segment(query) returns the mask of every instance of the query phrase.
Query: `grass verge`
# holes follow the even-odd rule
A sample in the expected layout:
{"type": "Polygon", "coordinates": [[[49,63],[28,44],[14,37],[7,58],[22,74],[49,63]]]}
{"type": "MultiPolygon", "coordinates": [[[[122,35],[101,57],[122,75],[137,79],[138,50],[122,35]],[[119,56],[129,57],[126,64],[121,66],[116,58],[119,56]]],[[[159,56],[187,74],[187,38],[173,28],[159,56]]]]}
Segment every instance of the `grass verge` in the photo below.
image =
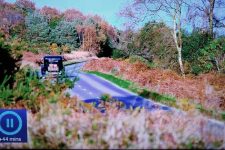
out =
{"type": "Polygon", "coordinates": [[[103,78],[114,83],[115,84],[132,92],[136,93],[140,96],[151,99],[155,101],[166,105],[169,106],[181,109],[187,111],[194,108],[194,109],[199,111],[201,113],[212,118],[213,118],[225,121],[225,112],[219,112],[215,110],[209,110],[205,108],[200,104],[193,104],[188,102],[188,104],[182,104],[183,102],[178,101],[176,98],[170,95],[162,94],[152,91],[150,91],[147,89],[139,87],[132,82],[131,81],[122,79],[114,76],[114,75],[102,73],[97,71],[85,71],[89,73],[94,74],[103,78]]]}
{"type": "Polygon", "coordinates": [[[114,83],[115,84],[130,91],[138,94],[138,95],[143,97],[152,99],[163,104],[169,105],[170,106],[177,107],[176,100],[176,98],[169,95],[160,94],[152,91],[146,90],[148,89],[141,88],[137,86],[132,82],[127,80],[124,80],[109,74],[105,74],[100,72],[94,71],[86,71],[89,73],[94,74],[103,78],[114,83]]]}

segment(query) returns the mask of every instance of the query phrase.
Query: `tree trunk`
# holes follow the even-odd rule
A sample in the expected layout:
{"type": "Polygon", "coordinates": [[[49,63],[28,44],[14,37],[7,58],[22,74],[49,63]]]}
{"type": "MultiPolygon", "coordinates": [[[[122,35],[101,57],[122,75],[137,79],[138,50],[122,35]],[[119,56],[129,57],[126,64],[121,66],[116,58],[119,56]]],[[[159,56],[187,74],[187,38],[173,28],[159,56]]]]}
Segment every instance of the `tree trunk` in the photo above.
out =
{"type": "Polygon", "coordinates": [[[182,48],[180,47],[176,49],[178,50],[178,60],[180,68],[182,75],[183,76],[185,76],[183,64],[182,59],[182,51],[181,53],[182,48]]]}
{"type": "Polygon", "coordinates": [[[209,0],[210,4],[209,20],[209,33],[211,38],[212,38],[213,40],[214,36],[213,33],[214,35],[213,30],[213,14],[215,2],[215,0],[209,0]]]}
{"type": "Polygon", "coordinates": [[[180,19],[181,15],[181,9],[178,5],[177,8],[175,11],[176,11],[173,17],[173,36],[177,51],[178,51],[178,61],[180,69],[182,76],[185,76],[183,64],[182,59],[182,44],[181,29],[181,23],[180,19]],[[178,38],[177,35],[177,28],[178,30],[178,38]],[[177,22],[178,19],[178,24],[177,22]]]}
{"type": "Polygon", "coordinates": [[[85,51],[84,47],[85,49],[85,31],[83,34],[83,41],[82,46],[83,44],[83,50],[85,51]]]}

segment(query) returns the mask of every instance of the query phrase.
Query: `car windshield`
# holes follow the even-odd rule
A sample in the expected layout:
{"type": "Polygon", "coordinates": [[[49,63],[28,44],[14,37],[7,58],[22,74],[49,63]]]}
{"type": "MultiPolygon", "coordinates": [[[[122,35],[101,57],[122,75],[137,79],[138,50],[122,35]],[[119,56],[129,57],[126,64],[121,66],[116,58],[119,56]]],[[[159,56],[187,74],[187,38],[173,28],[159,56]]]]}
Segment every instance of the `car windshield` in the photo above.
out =
{"type": "Polygon", "coordinates": [[[59,71],[63,69],[62,57],[45,57],[44,60],[44,67],[47,69],[45,70],[52,71],[59,71]]]}
{"type": "Polygon", "coordinates": [[[62,58],[46,58],[45,61],[47,61],[49,63],[57,63],[62,61],[62,58]]]}

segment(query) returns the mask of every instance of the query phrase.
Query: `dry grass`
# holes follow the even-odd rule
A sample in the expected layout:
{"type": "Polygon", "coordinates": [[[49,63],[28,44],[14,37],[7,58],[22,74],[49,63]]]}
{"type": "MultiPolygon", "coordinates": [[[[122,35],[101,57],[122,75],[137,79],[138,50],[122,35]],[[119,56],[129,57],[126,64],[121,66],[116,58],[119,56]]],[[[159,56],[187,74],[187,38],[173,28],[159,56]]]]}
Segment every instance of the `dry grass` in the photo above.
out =
{"type": "Polygon", "coordinates": [[[73,148],[71,149],[78,148],[225,148],[225,128],[224,124],[211,121],[201,115],[194,113],[185,114],[180,112],[170,112],[158,110],[147,112],[144,110],[128,111],[122,111],[109,106],[106,114],[102,114],[97,111],[91,105],[82,103],[74,99],[72,100],[63,100],[54,104],[46,103],[42,105],[40,111],[34,114],[30,112],[28,114],[28,122],[29,142],[26,144],[0,144],[0,148],[73,148]]]}
{"type": "Polygon", "coordinates": [[[109,58],[103,58],[98,60],[93,60],[86,64],[83,70],[98,71],[105,73],[113,73],[118,76],[122,76],[125,79],[130,80],[137,83],[142,86],[144,86],[151,90],[158,92],[162,94],[169,94],[174,96],[180,99],[187,99],[194,100],[195,102],[203,104],[206,108],[220,108],[225,111],[225,105],[224,107],[225,99],[224,101],[225,93],[225,87],[224,89],[225,81],[225,76],[223,75],[209,74],[205,74],[198,77],[189,77],[183,78],[174,72],[170,70],[153,69],[149,69],[146,65],[140,62],[132,63],[127,62],[129,61],[119,60],[113,60],[109,58]],[[209,91],[209,87],[211,90],[209,91]]]}
{"type": "Polygon", "coordinates": [[[67,60],[82,59],[86,59],[92,57],[96,56],[95,55],[89,52],[85,51],[73,51],[69,54],[65,54],[63,55],[66,61],[67,60]]]}

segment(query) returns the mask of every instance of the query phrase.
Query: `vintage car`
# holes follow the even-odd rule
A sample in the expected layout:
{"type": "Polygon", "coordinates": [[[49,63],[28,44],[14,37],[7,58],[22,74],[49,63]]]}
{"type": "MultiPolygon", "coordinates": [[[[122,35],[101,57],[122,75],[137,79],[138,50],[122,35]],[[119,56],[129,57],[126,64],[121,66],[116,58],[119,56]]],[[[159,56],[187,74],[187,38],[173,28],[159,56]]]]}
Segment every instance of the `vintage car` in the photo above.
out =
{"type": "Polygon", "coordinates": [[[43,60],[43,64],[41,64],[41,71],[42,77],[50,76],[52,77],[56,77],[62,75],[63,75],[65,68],[64,70],[63,60],[63,56],[60,56],[50,55],[48,56],[44,56],[43,60]]]}

